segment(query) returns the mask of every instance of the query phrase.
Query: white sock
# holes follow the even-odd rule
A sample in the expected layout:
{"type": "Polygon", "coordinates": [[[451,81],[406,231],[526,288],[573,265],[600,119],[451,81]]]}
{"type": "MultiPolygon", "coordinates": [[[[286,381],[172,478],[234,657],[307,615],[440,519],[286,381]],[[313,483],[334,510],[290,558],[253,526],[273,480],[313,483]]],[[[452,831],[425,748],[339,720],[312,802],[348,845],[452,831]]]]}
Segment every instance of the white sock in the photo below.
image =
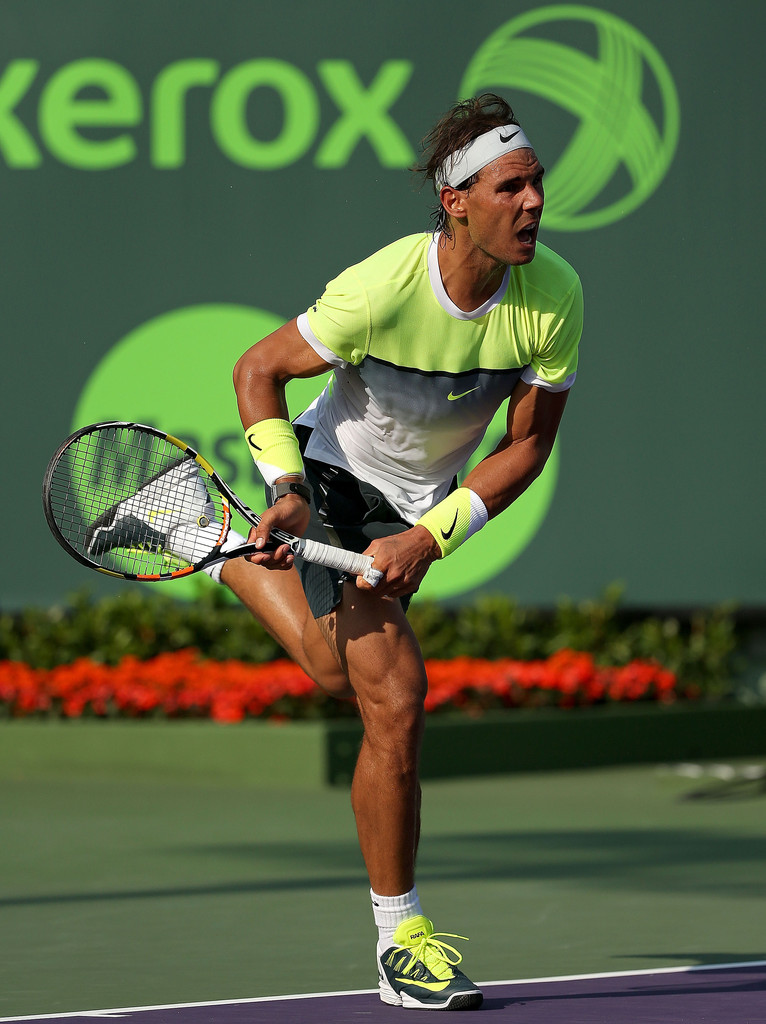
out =
{"type": "Polygon", "coordinates": [[[392,944],[393,935],[400,923],[412,917],[422,914],[417,888],[413,887],[411,891],[402,895],[391,897],[377,895],[371,888],[370,893],[374,918],[379,934],[378,949],[381,954],[392,944]]]}
{"type": "MultiPolygon", "coordinates": [[[[246,538],[233,529],[231,529],[221,549],[222,552],[226,552],[247,542],[246,538]]],[[[221,573],[225,560],[204,568],[203,571],[207,574],[217,583],[222,584],[221,573]]]]}

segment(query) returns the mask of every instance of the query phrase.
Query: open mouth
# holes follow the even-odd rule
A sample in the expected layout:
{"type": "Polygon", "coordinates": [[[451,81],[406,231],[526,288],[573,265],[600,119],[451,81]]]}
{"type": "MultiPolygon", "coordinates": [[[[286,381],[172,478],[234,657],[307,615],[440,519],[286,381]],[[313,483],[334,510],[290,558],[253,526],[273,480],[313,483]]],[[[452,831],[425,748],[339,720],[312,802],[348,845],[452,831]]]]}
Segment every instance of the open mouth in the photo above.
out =
{"type": "Polygon", "coordinates": [[[528,245],[530,246],[535,244],[537,232],[537,224],[529,225],[519,231],[517,236],[520,242],[524,245],[528,245]]]}

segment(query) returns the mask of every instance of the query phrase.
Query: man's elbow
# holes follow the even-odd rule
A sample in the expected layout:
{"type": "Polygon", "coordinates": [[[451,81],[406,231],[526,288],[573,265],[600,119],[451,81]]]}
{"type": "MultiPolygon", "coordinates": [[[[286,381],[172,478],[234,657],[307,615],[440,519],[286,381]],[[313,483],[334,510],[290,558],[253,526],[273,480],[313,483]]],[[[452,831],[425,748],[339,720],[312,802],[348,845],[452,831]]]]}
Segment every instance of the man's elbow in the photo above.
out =
{"type": "Polygon", "coordinates": [[[540,476],[546,465],[552,451],[553,443],[538,437],[529,448],[527,454],[527,486],[540,476]]]}
{"type": "Polygon", "coordinates": [[[238,394],[245,393],[256,378],[262,375],[263,367],[254,347],[243,354],[237,361],[233,370],[233,381],[235,392],[238,394]]]}

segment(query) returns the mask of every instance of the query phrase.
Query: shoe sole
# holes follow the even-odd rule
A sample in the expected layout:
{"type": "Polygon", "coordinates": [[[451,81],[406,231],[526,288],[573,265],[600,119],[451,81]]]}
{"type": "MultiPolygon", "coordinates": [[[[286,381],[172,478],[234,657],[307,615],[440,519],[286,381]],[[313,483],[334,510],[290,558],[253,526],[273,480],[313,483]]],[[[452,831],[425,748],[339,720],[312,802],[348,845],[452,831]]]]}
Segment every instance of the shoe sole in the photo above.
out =
{"type": "Polygon", "coordinates": [[[412,1009],[435,1010],[470,1010],[477,1009],[483,1004],[483,993],[477,989],[472,991],[455,993],[448,999],[442,1003],[421,1001],[405,993],[396,993],[389,985],[381,983],[378,988],[381,1001],[388,1005],[399,1006],[412,1009]]]}

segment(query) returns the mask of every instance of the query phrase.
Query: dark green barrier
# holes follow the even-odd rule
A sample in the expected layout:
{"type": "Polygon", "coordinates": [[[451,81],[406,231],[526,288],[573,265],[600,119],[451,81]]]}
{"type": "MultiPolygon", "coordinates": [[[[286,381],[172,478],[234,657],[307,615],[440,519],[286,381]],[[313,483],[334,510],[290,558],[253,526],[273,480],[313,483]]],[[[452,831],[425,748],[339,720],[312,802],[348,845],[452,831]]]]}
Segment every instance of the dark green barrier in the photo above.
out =
{"type": "MultiPolygon", "coordinates": [[[[717,706],[676,706],[667,708],[615,707],[572,711],[492,713],[470,722],[463,719],[429,719],[424,740],[421,776],[425,779],[598,767],[613,765],[679,762],[766,755],[766,707],[717,706]]],[[[351,781],[362,730],[353,722],[327,722],[327,760],[328,782],[345,785],[351,781]]]]}

